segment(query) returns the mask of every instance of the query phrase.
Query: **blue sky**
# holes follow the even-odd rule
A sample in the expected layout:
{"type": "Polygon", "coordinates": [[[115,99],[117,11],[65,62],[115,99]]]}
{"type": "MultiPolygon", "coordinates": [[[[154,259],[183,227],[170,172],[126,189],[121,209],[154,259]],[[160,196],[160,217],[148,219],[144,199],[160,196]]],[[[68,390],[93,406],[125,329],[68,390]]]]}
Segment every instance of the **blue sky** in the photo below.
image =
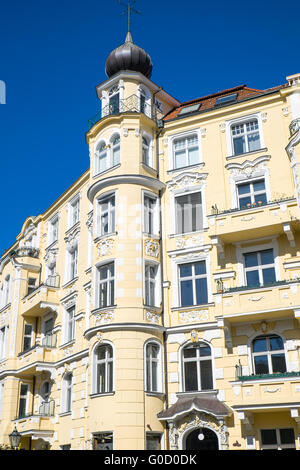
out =
{"type": "MultiPolygon", "coordinates": [[[[110,51],[123,42],[127,31],[126,17],[121,15],[122,9],[116,0],[51,0],[2,0],[0,4],[0,80],[6,83],[6,105],[0,104],[1,207],[0,254],[14,242],[27,216],[41,213],[89,167],[88,149],[85,140],[88,119],[98,112],[100,103],[96,97],[95,86],[105,80],[105,61],[110,51]]],[[[212,2],[165,0],[137,0],[136,7],[143,14],[133,16],[131,29],[134,41],[150,54],[154,65],[152,80],[178,99],[183,101],[242,84],[262,89],[285,83],[285,76],[299,72],[299,24],[300,4],[296,2],[289,6],[269,0],[248,2],[216,0],[212,2]]]]}

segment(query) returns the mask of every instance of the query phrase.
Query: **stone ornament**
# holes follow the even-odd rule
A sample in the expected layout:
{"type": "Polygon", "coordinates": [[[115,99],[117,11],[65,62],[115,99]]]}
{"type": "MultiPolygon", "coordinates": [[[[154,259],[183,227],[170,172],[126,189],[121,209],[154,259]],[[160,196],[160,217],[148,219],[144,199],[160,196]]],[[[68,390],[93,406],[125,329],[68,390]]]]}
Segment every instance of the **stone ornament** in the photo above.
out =
{"type": "Polygon", "coordinates": [[[97,253],[100,257],[108,255],[112,253],[113,248],[114,244],[114,240],[110,238],[108,239],[104,239],[98,242],[97,247],[97,253]]]}
{"type": "Polygon", "coordinates": [[[199,236],[194,235],[196,236],[186,237],[184,237],[176,239],[176,248],[178,249],[191,248],[189,247],[199,246],[203,245],[204,241],[203,236],[197,235],[199,236]]]}
{"type": "MultiPolygon", "coordinates": [[[[172,191],[174,191],[178,189],[185,188],[196,185],[203,185],[205,180],[206,179],[208,174],[207,173],[191,172],[186,171],[186,172],[181,173],[173,178],[171,181],[167,182],[167,184],[168,188],[172,191]]],[[[203,168],[204,164],[202,164],[203,168]]]]}
{"type": "Polygon", "coordinates": [[[160,322],[160,315],[158,314],[152,313],[154,312],[147,311],[146,314],[146,320],[151,323],[155,324],[159,324],[160,322]]]}
{"type": "Polygon", "coordinates": [[[158,258],[159,254],[159,242],[156,241],[151,239],[149,239],[145,241],[145,254],[152,257],[158,258]]]}
{"type": "Polygon", "coordinates": [[[179,312],[179,319],[181,323],[190,323],[202,321],[208,321],[209,319],[209,314],[208,310],[201,310],[199,311],[189,311],[179,312]]]}
{"type": "Polygon", "coordinates": [[[105,311],[107,312],[102,312],[97,314],[95,320],[95,324],[98,325],[107,324],[112,322],[114,317],[114,315],[113,311],[105,311]]]}

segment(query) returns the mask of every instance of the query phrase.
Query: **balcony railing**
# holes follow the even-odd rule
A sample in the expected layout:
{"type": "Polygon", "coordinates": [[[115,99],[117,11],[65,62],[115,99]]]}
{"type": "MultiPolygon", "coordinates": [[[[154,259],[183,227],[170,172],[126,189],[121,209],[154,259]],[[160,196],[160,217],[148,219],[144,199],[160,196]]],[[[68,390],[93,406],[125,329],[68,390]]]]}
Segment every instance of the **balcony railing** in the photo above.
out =
{"type": "Polygon", "coordinates": [[[39,256],[39,249],[34,247],[25,246],[20,248],[19,248],[12,252],[11,251],[11,255],[18,257],[26,256],[27,257],[38,258],[39,256]]]}
{"type": "Polygon", "coordinates": [[[290,137],[291,137],[299,130],[300,126],[300,118],[298,118],[294,120],[290,123],[289,127],[290,133],[290,137]]]}
{"type": "Polygon", "coordinates": [[[265,202],[261,201],[256,202],[251,204],[247,204],[247,206],[243,207],[233,208],[226,210],[222,210],[218,209],[217,205],[212,206],[211,211],[212,209],[212,213],[209,215],[224,215],[233,213],[247,210],[248,209],[258,208],[275,204],[278,204],[291,200],[295,199],[292,195],[291,197],[280,198],[265,202]]]}
{"type": "Polygon", "coordinates": [[[262,288],[275,287],[285,285],[287,285],[300,282],[300,278],[296,278],[292,280],[281,280],[268,283],[254,285],[233,287],[227,288],[224,287],[222,281],[218,281],[217,287],[218,293],[230,293],[239,292],[247,290],[259,289],[262,288]]]}
{"type": "Polygon", "coordinates": [[[240,364],[235,366],[236,368],[236,380],[243,381],[265,380],[274,379],[283,379],[291,377],[291,378],[296,377],[300,377],[300,372],[286,372],[267,374],[259,374],[243,375],[242,372],[242,368],[240,364]]]}
{"type": "Polygon", "coordinates": [[[155,105],[151,105],[142,101],[141,101],[140,97],[134,94],[125,99],[119,101],[119,104],[108,104],[99,112],[89,120],[88,119],[89,129],[97,122],[101,119],[107,116],[111,115],[115,115],[128,112],[142,113],[154,120],[157,121],[158,117],[158,113],[162,114],[155,105]]]}
{"type": "Polygon", "coordinates": [[[44,336],[42,340],[42,346],[54,348],[52,347],[56,347],[57,341],[57,334],[55,333],[49,333],[44,336]]]}
{"type": "Polygon", "coordinates": [[[54,416],[55,404],[54,400],[49,400],[51,401],[43,402],[41,404],[38,413],[27,413],[22,410],[20,411],[18,415],[15,419],[25,419],[29,418],[33,416],[47,417],[51,417],[54,416]]]}

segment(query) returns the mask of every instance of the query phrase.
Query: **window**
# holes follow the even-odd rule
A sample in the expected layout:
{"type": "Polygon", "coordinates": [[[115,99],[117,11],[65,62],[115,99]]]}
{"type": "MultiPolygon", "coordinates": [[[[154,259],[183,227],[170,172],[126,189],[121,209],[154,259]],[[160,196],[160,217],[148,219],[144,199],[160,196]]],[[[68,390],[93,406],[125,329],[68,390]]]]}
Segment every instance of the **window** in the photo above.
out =
{"type": "Polygon", "coordinates": [[[99,204],[98,209],[99,210],[98,215],[98,221],[99,235],[101,236],[106,235],[110,233],[115,233],[115,194],[102,198],[98,200],[99,204]]]}
{"type": "Polygon", "coordinates": [[[183,391],[188,391],[186,392],[195,391],[208,390],[213,389],[212,362],[211,348],[205,343],[200,343],[196,344],[198,345],[190,344],[182,349],[182,367],[183,387],[183,391]]]}
{"type": "Polygon", "coordinates": [[[66,445],[61,445],[60,448],[62,451],[66,451],[71,450],[71,444],[64,444],[66,445]]]}
{"type": "Polygon", "coordinates": [[[237,155],[257,150],[261,147],[258,121],[257,119],[253,119],[242,123],[234,124],[231,127],[232,146],[234,155],[237,155]]]}
{"type": "Polygon", "coordinates": [[[215,106],[221,106],[221,105],[235,102],[237,98],[237,93],[229,95],[228,95],[217,98],[216,103],[215,101],[215,106]]]}
{"type": "Polygon", "coordinates": [[[260,286],[274,283],[276,281],[276,277],[274,261],[273,249],[268,249],[266,250],[258,251],[254,252],[244,253],[244,259],[245,275],[246,285],[250,287],[256,287],[260,286]]]}
{"type": "Polygon", "coordinates": [[[35,278],[29,277],[28,280],[28,288],[27,295],[28,295],[35,291],[37,287],[37,279],[35,278]]]}
{"type": "Polygon", "coordinates": [[[26,417],[27,411],[28,395],[29,389],[29,385],[27,384],[21,384],[20,390],[19,407],[19,413],[18,417],[21,418],[22,418],[26,417]]]}
{"type": "Polygon", "coordinates": [[[99,282],[99,297],[98,302],[99,308],[104,307],[110,306],[114,305],[114,263],[109,263],[111,264],[104,265],[98,268],[99,282]]]}
{"type": "Polygon", "coordinates": [[[111,140],[111,144],[112,160],[112,166],[114,166],[120,163],[120,136],[118,135],[114,135],[111,140]]]}
{"type": "Polygon", "coordinates": [[[252,355],[254,370],[255,374],[267,374],[282,373],[286,372],[286,364],[284,346],[282,338],[276,335],[268,335],[255,338],[252,344],[252,355]]]}
{"type": "Polygon", "coordinates": [[[52,347],[56,346],[56,336],[53,331],[54,325],[54,318],[50,318],[44,322],[44,336],[42,340],[42,345],[45,346],[52,347]]]}
{"type": "Polygon", "coordinates": [[[161,441],[162,435],[159,433],[154,433],[146,432],[146,450],[161,450],[161,441]]]}
{"type": "Polygon", "coordinates": [[[71,251],[68,251],[68,256],[69,260],[68,267],[69,268],[68,279],[69,281],[73,279],[77,276],[78,270],[77,272],[78,258],[78,246],[76,245],[77,246],[73,246],[71,251]]]}
{"type": "Polygon", "coordinates": [[[24,331],[23,348],[23,352],[27,351],[27,350],[31,349],[32,343],[33,325],[29,324],[25,324],[24,331]]]}
{"type": "Polygon", "coordinates": [[[110,432],[103,432],[101,433],[97,433],[93,435],[93,450],[113,450],[113,434],[110,432]]]}
{"type": "Polygon", "coordinates": [[[54,218],[50,220],[49,233],[49,244],[51,244],[58,240],[58,216],[55,216],[54,218]]]}
{"type": "Polygon", "coordinates": [[[144,232],[148,234],[157,234],[158,232],[158,219],[159,215],[157,213],[157,198],[148,195],[144,195],[144,232]]]}
{"type": "Polygon", "coordinates": [[[72,373],[68,373],[64,376],[63,380],[62,389],[62,413],[66,413],[71,412],[72,406],[72,373]]]}
{"type": "Polygon", "coordinates": [[[142,139],[142,162],[149,166],[151,166],[150,151],[150,144],[149,139],[143,136],[142,139]]]}
{"type": "Polygon", "coordinates": [[[69,342],[73,340],[75,336],[75,306],[72,306],[66,310],[66,314],[65,319],[66,319],[65,330],[65,342],[69,342]]]}
{"type": "Polygon", "coordinates": [[[174,156],[174,168],[179,168],[192,165],[199,163],[200,159],[199,151],[198,138],[197,134],[193,134],[186,137],[174,140],[173,148],[174,156]]]}
{"type": "Polygon", "coordinates": [[[111,88],[109,92],[109,114],[116,114],[120,112],[120,102],[119,91],[119,87],[116,85],[111,88]]]}
{"type": "Polygon", "coordinates": [[[207,276],[206,269],[206,261],[200,261],[193,263],[188,263],[179,265],[179,277],[181,306],[187,306],[198,305],[203,304],[208,302],[207,276]]]}
{"type": "Polygon", "coordinates": [[[2,327],[0,330],[0,360],[5,358],[6,352],[6,343],[7,333],[7,329],[6,327],[2,327]]]}
{"type": "Polygon", "coordinates": [[[238,205],[240,209],[246,208],[250,206],[255,205],[259,206],[267,203],[267,196],[265,184],[265,179],[260,179],[254,181],[242,183],[237,183],[237,191],[238,205]]]}
{"type": "Polygon", "coordinates": [[[42,383],[40,390],[40,395],[43,402],[49,402],[50,397],[51,393],[51,385],[49,381],[46,381],[42,383]]]}
{"type": "Polygon", "coordinates": [[[294,428],[283,428],[281,429],[263,429],[260,431],[261,435],[261,449],[266,450],[281,450],[290,449],[296,450],[295,441],[294,428]]]}
{"type": "Polygon", "coordinates": [[[146,392],[156,392],[160,391],[159,368],[160,370],[160,347],[157,343],[153,342],[149,342],[146,346],[146,362],[145,366],[146,372],[146,392]]]}
{"type": "Polygon", "coordinates": [[[178,117],[179,116],[190,114],[195,112],[199,110],[201,106],[201,103],[197,103],[197,104],[186,106],[181,109],[178,113],[178,117]]]}
{"type": "Polygon", "coordinates": [[[95,157],[95,173],[96,175],[105,171],[119,164],[120,162],[120,134],[114,134],[111,138],[108,145],[103,141],[99,142],[100,143],[96,146],[95,157]]]}
{"type": "Polygon", "coordinates": [[[111,345],[105,344],[97,347],[95,351],[95,369],[96,367],[95,376],[95,387],[94,392],[99,394],[102,393],[108,393],[113,391],[113,350],[111,345]]]}
{"type": "Polygon", "coordinates": [[[178,234],[192,232],[203,229],[202,203],[201,199],[201,195],[200,191],[195,193],[179,196],[175,198],[176,216],[176,231],[178,234]]]}
{"type": "Polygon", "coordinates": [[[79,195],[77,198],[70,202],[70,227],[74,226],[78,221],[79,223],[80,207],[80,200],[79,195]]]}
{"type": "Polygon", "coordinates": [[[11,285],[10,280],[10,275],[7,275],[4,279],[1,289],[1,295],[0,304],[0,308],[1,308],[7,305],[10,301],[10,289],[11,285]]]}
{"type": "Polygon", "coordinates": [[[150,306],[157,306],[157,293],[156,295],[157,289],[156,291],[157,284],[156,282],[157,278],[158,266],[150,263],[145,265],[145,305],[150,306]]]}

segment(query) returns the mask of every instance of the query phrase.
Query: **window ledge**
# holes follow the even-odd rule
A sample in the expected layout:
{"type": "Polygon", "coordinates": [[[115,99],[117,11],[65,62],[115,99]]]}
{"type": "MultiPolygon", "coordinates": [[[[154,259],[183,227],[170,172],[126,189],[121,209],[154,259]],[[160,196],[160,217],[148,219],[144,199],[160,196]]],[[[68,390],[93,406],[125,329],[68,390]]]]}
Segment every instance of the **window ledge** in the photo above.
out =
{"type": "Polygon", "coordinates": [[[205,163],[203,162],[198,162],[197,164],[186,166],[178,168],[174,168],[167,171],[168,174],[176,172],[184,171],[186,169],[198,168],[198,166],[201,170],[205,165],[205,163]]]}
{"type": "Polygon", "coordinates": [[[286,373],[264,374],[255,374],[246,376],[242,376],[237,378],[236,381],[231,382],[232,384],[249,385],[249,383],[271,383],[275,382],[276,383],[279,381],[300,380],[300,372],[284,372],[286,373]]]}
{"type": "Polygon", "coordinates": [[[188,391],[184,392],[177,392],[176,395],[178,398],[182,396],[182,397],[186,397],[190,395],[203,395],[201,394],[210,395],[214,395],[218,394],[218,390],[216,389],[210,389],[208,390],[188,391]]]}
{"type": "Polygon", "coordinates": [[[241,154],[228,156],[227,155],[226,160],[235,159],[237,158],[246,156],[251,155],[256,153],[260,153],[268,151],[268,148],[265,147],[265,148],[258,149],[253,151],[247,152],[241,154]]]}
{"type": "Polygon", "coordinates": [[[118,235],[118,232],[116,231],[114,232],[109,233],[102,235],[98,236],[94,239],[94,243],[96,243],[101,240],[105,239],[109,237],[116,236],[118,235]]]}
{"type": "Polygon", "coordinates": [[[113,166],[103,171],[98,173],[93,176],[93,179],[95,179],[103,175],[107,174],[107,173],[116,169],[120,167],[121,165],[121,163],[118,164],[113,166]]]}
{"type": "Polygon", "coordinates": [[[216,304],[213,302],[208,303],[195,305],[183,306],[172,307],[171,310],[172,311],[184,311],[188,309],[191,309],[206,308],[214,306],[216,304]]]}
{"type": "Polygon", "coordinates": [[[71,232],[77,228],[79,228],[80,224],[80,221],[77,222],[66,230],[65,235],[67,235],[71,232]]]}
{"type": "Polygon", "coordinates": [[[1,306],[0,313],[1,313],[11,306],[11,302],[9,302],[9,303],[2,307],[1,306]]]}
{"type": "Polygon", "coordinates": [[[97,393],[90,394],[90,397],[91,399],[94,398],[106,396],[111,396],[115,395],[115,394],[114,390],[113,392],[109,392],[97,393]]]}
{"type": "Polygon", "coordinates": [[[49,250],[50,249],[55,247],[58,243],[58,239],[57,239],[53,241],[47,246],[45,251],[49,250]]]}
{"type": "Polygon", "coordinates": [[[71,340],[65,343],[64,343],[58,347],[61,349],[68,347],[74,344],[75,342],[75,338],[71,340]]]}
{"type": "Polygon", "coordinates": [[[163,392],[153,392],[145,391],[146,396],[156,397],[160,398],[164,398],[165,397],[165,393],[163,392]]]}
{"type": "Polygon", "coordinates": [[[145,169],[153,174],[157,175],[157,173],[156,169],[150,166],[146,163],[145,162],[141,162],[142,167],[146,168],[145,169]]]}
{"type": "Polygon", "coordinates": [[[192,236],[203,233],[208,230],[209,227],[204,227],[201,229],[196,231],[190,232],[181,233],[171,234],[168,235],[169,238],[174,238],[188,236],[192,236]]]}
{"type": "Polygon", "coordinates": [[[77,276],[72,279],[66,282],[62,287],[63,289],[67,287],[78,280],[79,277],[77,276]]]}
{"type": "Polygon", "coordinates": [[[59,413],[59,416],[62,417],[67,416],[71,416],[72,412],[70,411],[65,412],[59,413]]]}

